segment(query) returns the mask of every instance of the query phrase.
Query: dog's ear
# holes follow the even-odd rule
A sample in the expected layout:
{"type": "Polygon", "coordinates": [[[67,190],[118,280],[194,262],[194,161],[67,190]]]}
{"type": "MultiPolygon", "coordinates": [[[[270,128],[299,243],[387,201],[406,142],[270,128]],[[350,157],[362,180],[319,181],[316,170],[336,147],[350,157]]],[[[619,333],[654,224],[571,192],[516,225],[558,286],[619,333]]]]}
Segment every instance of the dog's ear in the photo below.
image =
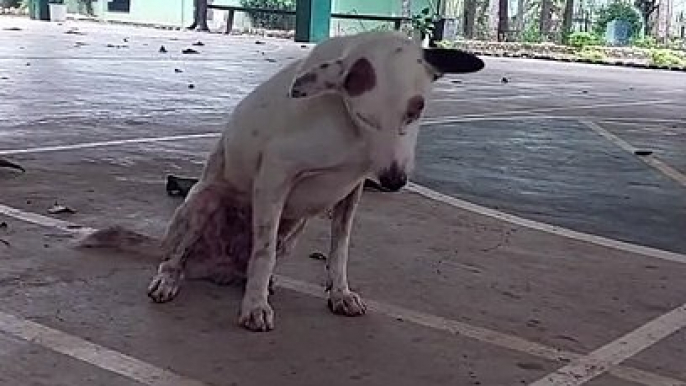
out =
{"type": "Polygon", "coordinates": [[[483,69],[485,65],[483,61],[475,55],[458,49],[428,48],[424,48],[423,51],[424,60],[434,68],[439,74],[454,73],[470,73],[479,71],[483,69]]]}
{"type": "Polygon", "coordinates": [[[372,89],[376,84],[376,75],[373,67],[370,61],[365,58],[359,58],[350,65],[346,65],[347,61],[341,59],[322,63],[309,68],[303,73],[296,77],[290,88],[289,95],[293,98],[302,98],[315,96],[326,92],[339,91],[343,91],[352,96],[357,96],[372,89]]]}

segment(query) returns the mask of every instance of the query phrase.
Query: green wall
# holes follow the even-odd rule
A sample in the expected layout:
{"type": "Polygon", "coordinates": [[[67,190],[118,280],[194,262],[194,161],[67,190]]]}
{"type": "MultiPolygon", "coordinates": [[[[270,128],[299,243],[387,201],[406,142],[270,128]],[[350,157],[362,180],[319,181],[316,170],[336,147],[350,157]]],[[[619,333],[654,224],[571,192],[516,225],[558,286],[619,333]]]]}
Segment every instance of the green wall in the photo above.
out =
{"type": "MultiPolygon", "coordinates": [[[[107,0],[97,0],[93,2],[93,7],[97,17],[106,20],[183,27],[192,23],[193,17],[193,0],[131,0],[130,12],[107,12],[107,0]]],[[[332,0],[332,13],[350,13],[397,16],[401,15],[401,0],[332,0]]],[[[392,23],[375,22],[337,19],[333,18],[331,24],[331,35],[354,33],[383,26],[392,29],[392,23]]],[[[413,11],[417,12],[428,5],[432,0],[412,0],[413,11]]],[[[240,5],[240,0],[214,0],[213,4],[232,5],[240,5]]],[[[67,0],[70,12],[78,12],[77,0],[67,0]]],[[[242,15],[237,14],[237,19],[242,15]]]]}

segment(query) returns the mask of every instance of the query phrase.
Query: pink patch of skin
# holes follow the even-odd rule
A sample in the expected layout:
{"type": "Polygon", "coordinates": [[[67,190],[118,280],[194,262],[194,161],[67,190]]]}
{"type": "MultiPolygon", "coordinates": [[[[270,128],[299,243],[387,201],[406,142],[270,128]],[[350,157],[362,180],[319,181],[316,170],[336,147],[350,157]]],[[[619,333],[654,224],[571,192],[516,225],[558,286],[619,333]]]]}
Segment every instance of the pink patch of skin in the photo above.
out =
{"type": "MultiPolygon", "coordinates": [[[[194,206],[186,213],[194,217],[186,219],[186,226],[194,222],[193,226],[200,226],[198,238],[191,243],[185,251],[184,270],[189,279],[208,279],[218,284],[227,284],[245,279],[252,248],[252,212],[250,206],[234,198],[231,191],[227,191],[226,187],[218,186],[214,187],[205,187],[194,196],[194,206]]],[[[286,231],[292,228],[291,221],[283,220],[280,229],[286,231]]],[[[278,251],[282,249],[283,235],[280,231],[277,247],[278,251]]],[[[173,236],[167,241],[168,245],[173,245],[177,241],[173,236]]],[[[181,238],[184,231],[182,226],[176,236],[181,238]]]]}
{"type": "Polygon", "coordinates": [[[374,88],[376,84],[376,78],[375,71],[370,61],[364,57],[355,62],[349,71],[344,84],[344,88],[349,95],[353,97],[358,96],[374,88]]]}

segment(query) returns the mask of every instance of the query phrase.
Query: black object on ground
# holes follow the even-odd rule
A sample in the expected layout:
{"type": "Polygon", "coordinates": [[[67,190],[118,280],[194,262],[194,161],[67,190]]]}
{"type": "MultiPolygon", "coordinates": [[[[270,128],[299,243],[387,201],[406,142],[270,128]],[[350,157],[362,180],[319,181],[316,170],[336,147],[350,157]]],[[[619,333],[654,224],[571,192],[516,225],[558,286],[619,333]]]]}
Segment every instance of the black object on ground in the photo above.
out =
{"type": "Polygon", "coordinates": [[[12,168],[13,169],[20,170],[21,172],[25,172],[26,170],[20,165],[4,159],[0,158],[0,167],[12,168]]]}
{"type": "Polygon", "coordinates": [[[649,150],[635,150],[634,153],[635,155],[642,156],[648,156],[653,154],[653,151],[649,150]]]}
{"type": "Polygon", "coordinates": [[[159,52],[162,53],[166,53],[168,52],[164,45],[163,45],[159,48],[159,52]]]}
{"type": "Polygon", "coordinates": [[[312,259],[319,260],[325,260],[327,259],[326,255],[320,252],[313,252],[308,256],[312,259]]]}
{"type": "Polygon", "coordinates": [[[167,175],[166,189],[168,196],[179,197],[186,197],[193,186],[198,182],[198,178],[179,177],[172,175],[167,175]]]}

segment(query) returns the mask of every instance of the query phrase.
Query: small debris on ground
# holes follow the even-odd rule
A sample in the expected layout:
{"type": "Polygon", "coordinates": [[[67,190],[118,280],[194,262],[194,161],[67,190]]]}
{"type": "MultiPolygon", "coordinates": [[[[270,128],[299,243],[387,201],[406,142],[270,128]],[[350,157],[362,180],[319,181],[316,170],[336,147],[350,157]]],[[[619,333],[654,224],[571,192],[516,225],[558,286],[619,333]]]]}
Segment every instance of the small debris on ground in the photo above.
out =
{"type": "Polygon", "coordinates": [[[272,63],[277,61],[276,59],[270,58],[269,58],[264,59],[268,62],[272,62],[272,63]]]}
{"type": "Polygon", "coordinates": [[[127,42],[130,40],[127,38],[123,38],[123,42],[127,42]]]}
{"type": "Polygon", "coordinates": [[[463,82],[460,80],[452,80],[451,83],[457,84],[461,84],[463,82]]]}
{"type": "Polygon", "coordinates": [[[256,43],[254,44],[261,45],[267,44],[263,41],[261,41],[258,40],[254,42],[256,43]]]}
{"type": "Polygon", "coordinates": [[[203,42],[199,41],[196,42],[191,44],[194,46],[204,46],[205,44],[203,42]]]}
{"type": "Polygon", "coordinates": [[[31,64],[32,63],[28,62],[27,61],[26,66],[31,66],[31,64]]]}
{"type": "Polygon", "coordinates": [[[641,149],[633,151],[635,152],[633,153],[638,156],[648,156],[653,154],[653,151],[649,150],[639,150],[641,149]]]}
{"type": "Polygon", "coordinates": [[[182,50],[182,54],[199,54],[199,52],[193,49],[189,48],[182,50]]]}
{"type": "Polygon", "coordinates": [[[506,77],[502,77],[501,79],[501,83],[505,84],[509,83],[509,79],[506,77]]]}
{"type": "Polygon", "coordinates": [[[48,213],[53,214],[68,213],[72,214],[76,212],[72,209],[66,206],[56,203],[53,206],[48,209],[48,213]]]}
{"type": "Polygon", "coordinates": [[[172,175],[167,175],[166,192],[171,196],[179,196],[184,197],[188,194],[191,189],[198,181],[196,178],[180,177],[172,175]]]}
{"type": "Polygon", "coordinates": [[[75,47],[78,47],[84,46],[88,45],[84,42],[77,41],[76,43],[75,41],[75,47]]]}
{"type": "Polygon", "coordinates": [[[191,84],[188,85],[189,90],[190,89],[194,89],[195,87],[195,85],[191,83],[191,84]]]}
{"type": "Polygon", "coordinates": [[[176,68],[174,69],[175,73],[181,73],[184,71],[178,68],[176,68]]]}
{"type": "Polygon", "coordinates": [[[323,261],[327,259],[326,255],[320,252],[314,252],[309,255],[310,259],[321,260],[323,261]]]}
{"type": "Polygon", "coordinates": [[[159,52],[160,53],[166,53],[168,52],[164,45],[162,45],[161,47],[160,45],[159,52]]]}
{"type": "Polygon", "coordinates": [[[0,222],[0,229],[6,229],[8,228],[8,224],[7,223],[3,221],[4,222],[0,222]]]}
{"type": "Polygon", "coordinates": [[[80,31],[76,28],[74,28],[65,32],[65,34],[83,35],[85,35],[86,34],[80,31]]]}
{"type": "Polygon", "coordinates": [[[3,77],[0,77],[0,80],[8,80],[9,78],[5,76],[1,76],[3,77]]]}
{"type": "Polygon", "coordinates": [[[0,239],[0,243],[1,243],[9,247],[10,245],[11,244],[7,241],[3,239],[0,239]]]}
{"type": "Polygon", "coordinates": [[[13,162],[0,158],[0,167],[3,167],[10,168],[18,170],[22,172],[26,171],[22,166],[13,162]]]}
{"type": "Polygon", "coordinates": [[[22,31],[22,29],[18,27],[9,27],[7,28],[3,28],[3,30],[8,31],[22,31]]]}
{"type": "Polygon", "coordinates": [[[300,48],[304,49],[308,48],[308,46],[303,44],[303,45],[300,46],[300,48]]]}

